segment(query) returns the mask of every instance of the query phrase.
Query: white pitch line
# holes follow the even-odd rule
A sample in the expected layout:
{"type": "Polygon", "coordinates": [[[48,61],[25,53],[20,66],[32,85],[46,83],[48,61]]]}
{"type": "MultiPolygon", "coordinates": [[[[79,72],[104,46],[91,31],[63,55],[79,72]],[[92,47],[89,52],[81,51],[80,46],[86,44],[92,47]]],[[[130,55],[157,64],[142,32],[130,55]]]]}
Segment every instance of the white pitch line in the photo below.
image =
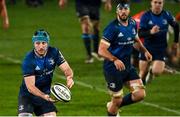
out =
{"type": "MultiPolygon", "coordinates": [[[[140,103],[144,105],[157,108],[165,111],[174,113],[178,115],[180,115],[180,112],[176,110],[175,110],[165,107],[155,104],[149,102],[141,101],[140,103]]],[[[107,91],[101,88],[95,87],[89,84],[79,81],[75,81],[75,84],[79,84],[78,85],[92,89],[94,89],[100,92],[109,93],[107,91]]],[[[17,64],[21,64],[21,61],[20,60],[5,56],[1,54],[0,53],[0,58],[4,59],[17,64]]],[[[61,75],[58,75],[56,72],[55,74],[56,76],[65,80],[65,77],[61,75]]]]}

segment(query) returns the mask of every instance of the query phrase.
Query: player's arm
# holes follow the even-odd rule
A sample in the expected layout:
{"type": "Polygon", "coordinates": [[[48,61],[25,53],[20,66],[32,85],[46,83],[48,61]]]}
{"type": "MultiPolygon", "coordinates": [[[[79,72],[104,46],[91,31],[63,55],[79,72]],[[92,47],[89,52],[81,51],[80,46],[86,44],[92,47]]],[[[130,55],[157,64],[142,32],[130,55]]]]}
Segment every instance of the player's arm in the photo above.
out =
{"type": "Polygon", "coordinates": [[[144,53],[147,60],[150,61],[152,60],[152,56],[149,52],[144,46],[138,36],[137,34],[135,39],[136,43],[132,46],[134,46],[134,48],[143,53],[144,53]]]}
{"type": "Polygon", "coordinates": [[[44,93],[38,89],[35,85],[35,76],[33,75],[29,76],[24,77],[24,80],[27,88],[30,93],[34,95],[42,98],[48,101],[54,102],[56,100],[51,99],[50,96],[44,93]]]}
{"type": "Polygon", "coordinates": [[[4,28],[8,28],[9,26],[9,20],[7,11],[5,3],[5,0],[2,0],[0,4],[0,14],[3,19],[3,26],[4,28]]]}
{"type": "Polygon", "coordinates": [[[141,18],[140,21],[140,25],[139,29],[138,34],[140,38],[146,38],[144,37],[149,38],[151,38],[154,39],[152,38],[153,36],[154,35],[160,31],[159,26],[155,25],[150,29],[149,30],[148,25],[149,17],[145,14],[147,13],[144,13],[141,18]]]}
{"type": "Polygon", "coordinates": [[[67,0],[59,0],[59,4],[60,8],[62,8],[67,4],[67,0]]]}
{"type": "Polygon", "coordinates": [[[172,46],[172,48],[174,52],[175,55],[177,55],[178,46],[179,44],[178,45],[179,39],[179,34],[180,28],[179,30],[179,25],[176,21],[172,21],[174,22],[170,23],[173,28],[174,32],[174,42],[172,46]]]}
{"type": "Polygon", "coordinates": [[[106,0],[105,5],[105,10],[110,11],[112,10],[112,7],[111,0],[106,0]]]}
{"type": "Polygon", "coordinates": [[[67,80],[67,87],[70,88],[74,85],[73,76],[73,72],[71,68],[67,62],[66,61],[64,62],[60,65],[59,66],[60,70],[61,69],[65,76],[67,80]]]}
{"type": "Polygon", "coordinates": [[[111,54],[108,50],[109,46],[110,48],[110,43],[107,41],[103,39],[101,39],[99,47],[98,54],[100,55],[106,59],[110,60],[110,61],[114,62],[114,63],[116,67],[116,69],[120,70],[120,71],[125,69],[125,66],[123,62],[116,57],[111,54]]]}

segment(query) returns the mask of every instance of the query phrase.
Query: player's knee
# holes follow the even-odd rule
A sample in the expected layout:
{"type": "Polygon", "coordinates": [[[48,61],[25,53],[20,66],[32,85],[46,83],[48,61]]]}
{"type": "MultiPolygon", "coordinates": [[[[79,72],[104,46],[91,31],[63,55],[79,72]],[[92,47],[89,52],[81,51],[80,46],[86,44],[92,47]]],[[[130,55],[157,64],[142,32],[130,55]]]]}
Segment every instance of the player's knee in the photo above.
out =
{"type": "Polygon", "coordinates": [[[131,85],[130,89],[132,93],[132,97],[134,101],[139,101],[144,99],[146,95],[145,90],[145,88],[143,84],[139,84],[135,83],[131,85]]]}
{"type": "Polygon", "coordinates": [[[152,69],[152,71],[153,75],[157,76],[163,73],[163,70],[161,69],[152,69]]]}
{"type": "Polygon", "coordinates": [[[115,107],[119,107],[121,104],[123,96],[123,90],[119,90],[121,91],[115,92],[110,91],[110,95],[112,96],[112,100],[111,101],[113,106],[115,107]]]}
{"type": "Polygon", "coordinates": [[[34,116],[30,113],[20,113],[19,112],[18,117],[32,117],[34,116]]]}
{"type": "Polygon", "coordinates": [[[90,23],[89,18],[85,17],[86,18],[81,18],[81,22],[82,30],[84,33],[89,33],[90,32],[91,22],[90,23]]]}
{"type": "Polygon", "coordinates": [[[140,101],[144,99],[146,95],[146,94],[144,89],[140,89],[137,91],[132,93],[132,97],[134,101],[140,101]]]}

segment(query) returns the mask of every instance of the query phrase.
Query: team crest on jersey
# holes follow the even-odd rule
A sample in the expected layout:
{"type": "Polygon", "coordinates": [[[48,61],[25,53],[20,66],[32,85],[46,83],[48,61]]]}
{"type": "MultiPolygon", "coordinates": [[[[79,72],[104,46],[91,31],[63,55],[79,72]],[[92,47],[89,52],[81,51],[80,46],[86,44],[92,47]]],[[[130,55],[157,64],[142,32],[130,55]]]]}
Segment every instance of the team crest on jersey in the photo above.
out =
{"type": "Polygon", "coordinates": [[[124,35],[120,32],[118,36],[119,37],[123,37],[124,35]]]}
{"type": "Polygon", "coordinates": [[[136,33],[135,29],[133,27],[132,32],[134,36],[136,33]]]}
{"type": "Polygon", "coordinates": [[[147,23],[150,25],[153,25],[153,22],[151,20],[147,23]]]}
{"type": "Polygon", "coordinates": [[[40,67],[39,66],[36,66],[35,70],[38,70],[36,71],[40,70],[40,67]]]}
{"type": "Polygon", "coordinates": [[[164,18],[162,22],[165,26],[167,24],[167,20],[165,19],[164,18]]]}
{"type": "Polygon", "coordinates": [[[53,65],[55,62],[53,61],[55,60],[51,58],[47,61],[51,64],[49,65],[53,65]]]}

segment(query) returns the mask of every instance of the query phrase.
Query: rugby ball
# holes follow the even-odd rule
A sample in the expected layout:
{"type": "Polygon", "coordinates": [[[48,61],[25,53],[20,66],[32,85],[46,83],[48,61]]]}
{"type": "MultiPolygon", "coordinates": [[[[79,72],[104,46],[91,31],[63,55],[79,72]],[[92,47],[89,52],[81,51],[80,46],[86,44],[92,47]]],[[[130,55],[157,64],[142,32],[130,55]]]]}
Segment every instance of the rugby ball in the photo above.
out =
{"type": "Polygon", "coordinates": [[[70,91],[64,84],[60,83],[55,83],[51,88],[51,90],[50,90],[53,95],[58,101],[69,102],[71,99],[71,92],[70,91]]]}

